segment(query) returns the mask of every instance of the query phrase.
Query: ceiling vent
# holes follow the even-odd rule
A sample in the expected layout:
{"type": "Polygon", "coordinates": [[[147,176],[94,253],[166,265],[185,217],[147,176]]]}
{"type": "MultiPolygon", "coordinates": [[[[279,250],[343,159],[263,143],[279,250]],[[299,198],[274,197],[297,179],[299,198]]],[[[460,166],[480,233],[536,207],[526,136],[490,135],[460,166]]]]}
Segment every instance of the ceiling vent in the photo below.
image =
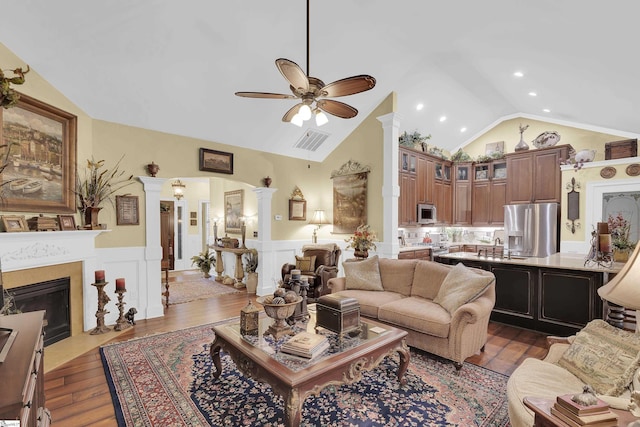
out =
{"type": "Polygon", "coordinates": [[[328,138],[329,134],[314,130],[308,129],[303,135],[296,143],[293,148],[297,148],[314,152],[321,146],[324,141],[328,138]]]}

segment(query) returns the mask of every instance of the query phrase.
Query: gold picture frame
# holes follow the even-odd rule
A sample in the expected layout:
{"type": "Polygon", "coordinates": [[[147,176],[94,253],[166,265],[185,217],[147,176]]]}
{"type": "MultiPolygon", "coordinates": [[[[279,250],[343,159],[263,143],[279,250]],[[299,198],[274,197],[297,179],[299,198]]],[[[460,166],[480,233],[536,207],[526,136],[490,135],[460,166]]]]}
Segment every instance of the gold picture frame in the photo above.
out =
{"type": "Polygon", "coordinates": [[[228,233],[240,234],[242,225],[244,194],[244,190],[235,190],[235,191],[224,192],[224,198],[225,212],[224,217],[225,231],[228,233]]]}
{"type": "Polygon", "coordinates": [[[61,231],[67,231],[76,230],[75,216],[71,215],[59,215],[57,216],[59,225],[61,231]]]}
{"type": "Polygon", "coordinates": [[[1,217],[5,232],[25,232],[29,231],[29,229],[24,215],[4,215],[1,217]]]}
{"type": "Polygon", "coordinates": [[[0,140],[5,148],[0,148],[0,155],[7,155],[11,162],[0,174],[0,182],[8,183],[0,204],[1,210],[13,212],[37,212],[74,213],[76,209],[76,199],[74,191],[76,183],[77,117],[72,114],[21,93],[18,103],[10,109],[0,109],[0,140]],[[24,184],[16,182],[19,180],[25,181],[24,184]]]}
{"type": "Polygon", "coordinates": [[[306,200],[302,199],[289,199],[289,220],[306,221],[306,200]]]}
{"type": "Polygon", "coordinates": [[[139,225],[139,209],[138,196],[123,195],[121,196],[116,196],[116,207],[117,217],[116,219],[117,225],[139,225]]]}

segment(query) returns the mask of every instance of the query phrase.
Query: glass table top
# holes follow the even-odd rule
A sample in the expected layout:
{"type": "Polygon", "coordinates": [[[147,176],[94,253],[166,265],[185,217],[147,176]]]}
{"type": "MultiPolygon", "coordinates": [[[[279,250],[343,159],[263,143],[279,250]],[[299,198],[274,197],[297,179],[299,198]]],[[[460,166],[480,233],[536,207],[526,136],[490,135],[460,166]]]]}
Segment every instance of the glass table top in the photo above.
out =
{"type": "Polygon", "coordinates": [[[361,328],[351,333],[346,333],[341,336],[331,331],[321,328],[315,329],[315,304],[311,304],[307,307],[311,318],[307,321],[299,321],[291,327],[295,333],[304,331],[321,334],[327,337],[330,344],[329,348],[312,359],[308,359],[288,354],[281,351],[281,346],[293,336],[288,335],[276,340],[270,335],[263,335],[274,321],[262,313],[259,319],[259,330],[257,335],[243,335],[240,331],[240,321],[227,324],[221,327],[238,335],[246,342],[267,354],[293,371],[302,370],[326,358],[346,351],[376,339],[387,332],[384,326],[376,325],[361,320],[361,328]]]}

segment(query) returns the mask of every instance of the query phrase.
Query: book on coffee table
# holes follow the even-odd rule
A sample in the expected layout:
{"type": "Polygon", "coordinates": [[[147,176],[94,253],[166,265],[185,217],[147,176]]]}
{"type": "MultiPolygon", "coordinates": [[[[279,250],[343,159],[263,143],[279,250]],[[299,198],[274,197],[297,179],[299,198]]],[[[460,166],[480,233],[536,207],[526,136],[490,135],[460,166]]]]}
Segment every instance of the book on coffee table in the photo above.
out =
{"type": "Polygon", "coordinates": [[[320,354],[330,346],[329,342],[325,336],[311,333],[309,332],[300,332],[294,336],[281,346],[281,350],[282,352],[310,359],[320,354]]]}
{"type": "Polygon", "coordinates": [[[567,411],[580,416],[595,413],[609,412],[609,405],[604,401],[599,398],[597,403],[593,405],[580,405],[579,403],[572,401],[573,394],[558,395],[555,402],[568,410],[567,411]]]}
{"type": "Polygon", "coordinates": [[[565,423],[572,427],[615,427],[618,425],[617,418],[618,418],[616,414],[609,410],[603,413],[597,413],[589,415],[578,416],[568,411],[567,409],[556,403],[550,409],[551,414],[562,420],[565,423]]]}

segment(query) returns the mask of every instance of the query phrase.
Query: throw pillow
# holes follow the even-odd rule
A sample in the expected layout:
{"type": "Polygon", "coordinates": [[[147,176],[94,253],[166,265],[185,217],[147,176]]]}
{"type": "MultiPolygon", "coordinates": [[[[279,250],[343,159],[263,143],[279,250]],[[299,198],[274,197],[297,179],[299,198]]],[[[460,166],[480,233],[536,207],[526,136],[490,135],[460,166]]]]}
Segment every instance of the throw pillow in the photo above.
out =
{"type": "Polygon", "coordinates": [[[461,263],[459,263],[451,269],[443,281],[434,300],[434,302],[440,305],[452,314],[461,306],[478,298],[494,281],[494,276],[490,275],[482,275],[471,270],[461,263]]]}
{"type": "Polygon", "coordinates": [[[585,383],[591,385],[598,394],[618,396],[624,392],[633,379],[634,374],[640,365],[640,335],[614,327],[603,320],[597,319],[591,321],[578,333],[568,349],[563,354],[556,364],[566,369],[585,383]]]}
{"type": "Polygon", "coordinates": [[[345,274],[345,288],[348,290],[359,290],[382,291],[384,290],[381,279],[379,268],[378,256],[376,255],[372,257],[361,261],[343,262],[343,267],[345,274]]]}
{"type": "Polygon", "coordinates": [[[302,257],[296,255],[296,269],[301,270],[301,274],[312,275],[315,273],[315,268],[316,256],[302,257]]]}

